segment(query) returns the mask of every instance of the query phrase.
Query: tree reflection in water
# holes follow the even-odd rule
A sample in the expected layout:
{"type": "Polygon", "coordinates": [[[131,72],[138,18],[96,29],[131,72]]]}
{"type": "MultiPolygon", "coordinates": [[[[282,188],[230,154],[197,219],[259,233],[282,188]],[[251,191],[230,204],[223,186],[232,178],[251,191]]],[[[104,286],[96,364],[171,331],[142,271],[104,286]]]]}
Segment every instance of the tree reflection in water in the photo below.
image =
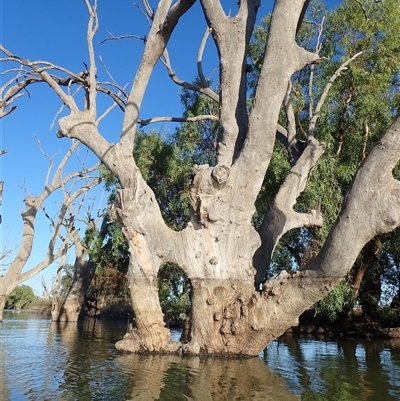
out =
{"type": "Polygon", "coordinates": [[[260,358],[240,359],[231,359],[187,357],[172,355],[148,355],[116,354],[113,347],[116,326],[112,327],[112,322],[87,320],[83,323],[52,323],[50,333],[54,341],[61,341],[68,349],[68,364],[64,370],[63,383],[59,389],[68,397],[59,399],[78,400],[82,399],[133,400],[137,401],[160,400],[202,400],[244,400],[283,401],[300,400],[285,388],[283,379],[270,371],[260,358]],[[111,341],[104,348],[104,339],[111,341]]]}
{"type": "Polygon", "coordinates": [[[297,394],[301,395],[302,400],[345,400],[392,401],[400,399],[400,339],[384,340],[370,340],[337,338],[328,340],[322,339],[305,338],[299,339],[290,335],[286,335],[265,349],[263,359],[273,372],[277,373],[286,379],[287,387],[297,394]]]}
{"type": "Polygon", "coordinates": [[[240,400],[285,401],[297,400],[300,399],[284,388],[284,381],[278,376],[270,372],[266,365],[259,358],[239,359],[202,358],[197,357],[185,358],[170,355],[158,356],[149,355],[140,357],[132,355],[118,355],[115,360],[119,365],[121,371],[130,372],[134,383],[131,396],[131,400],[199,400],[203,401],[220,400],[240,400]]]}
{"type": "Polygon", "coordinates": [[[203,401],[238,400],[289,401],[293,400],[316,401],[388,401],[400,399],[400,341],[365,341],[357,339],[300,339],[290,336],[286,336],[272,343],[264,352],[262,358],[242,359],[190,358],[168,355],[123,355],[116,352],[114,344],[126,331],[126,322],[86,320],[80,323],[66,323],[56,324],[32,314],[13,314],[6,312],[4,321],[0,326],[0,400],[119,400],[196,400],[203,401]]]}

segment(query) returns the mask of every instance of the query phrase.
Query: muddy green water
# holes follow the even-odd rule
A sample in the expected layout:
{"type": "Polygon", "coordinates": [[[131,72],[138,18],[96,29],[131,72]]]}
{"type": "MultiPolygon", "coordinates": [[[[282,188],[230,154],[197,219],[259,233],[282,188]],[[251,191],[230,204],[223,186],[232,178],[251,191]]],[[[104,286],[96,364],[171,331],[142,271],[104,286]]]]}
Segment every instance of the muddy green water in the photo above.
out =
{"type": "MultiPolygon", "coordinates": [[[[209,358],[181,358],[177,356],[151,356],[121,355],[116,352],[113,345],[124,334],[126,327],[125,322],[86,320],[79,324],[57,325],[38,315],[26,313],[13,313],[5,311],[4,321],[0,325],[0,400],[194,400],[247,400],[288,401],[292,400],[373,401],[400,400],[400,341],[363,341],[358,339],[316,340],[286,337],[272,343],[256,358],[240,360],[209,358]]],[[[172,333],[173,337],[178,338],[180,333],[172,333]]]]}

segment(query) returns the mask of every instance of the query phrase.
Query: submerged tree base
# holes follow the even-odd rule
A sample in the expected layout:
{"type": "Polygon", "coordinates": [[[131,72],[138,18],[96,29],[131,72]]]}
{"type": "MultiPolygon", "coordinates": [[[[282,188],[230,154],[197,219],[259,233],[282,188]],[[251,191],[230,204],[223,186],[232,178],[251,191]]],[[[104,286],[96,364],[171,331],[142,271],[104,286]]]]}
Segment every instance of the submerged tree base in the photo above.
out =
{"type": "MultiPolygon", "coordinates": [[[[118,352],[143,353],[176,353],[188,355],[205,355],[231,357],[247,357],[258,356],[260,351],[270,342],[295,323],[295,318],[290,319],[291,314],[276,310],[271,313],[271,305],[276,304],[277,300],[270,290],[256,291],[252,281],[226,280],[195,279],[191,281],[192,293],[192,309],[190,335],[187,343],[175,342],[171,340],[169,330],[154,323],[146,327],[132,328],[116,346],[118,352]]],[[[281,288],[285,285],[277,283],[281,288]]],[[[290,284],[288,279],[285,284],[290,284]]]]}
{"type": "MultiPolygon", "coordinates": [[[[124,338],[116,343],[115,346],[118,351],[122,353],[128,353],[151,354],[155,353],[158,354],[177,354],[181,353],[182,345],[180,342],[176,342],[171,339],[168,333],[168,338],[165,338],[165,333],[160,333],[160,341],[156,342],[149,341],[149,337],[141,336],[136,329],[132,329],[131,331],[125,334],[124,338]]],[[[165,329],[166,332],[169,332],[169,329],[165,329]]]]}

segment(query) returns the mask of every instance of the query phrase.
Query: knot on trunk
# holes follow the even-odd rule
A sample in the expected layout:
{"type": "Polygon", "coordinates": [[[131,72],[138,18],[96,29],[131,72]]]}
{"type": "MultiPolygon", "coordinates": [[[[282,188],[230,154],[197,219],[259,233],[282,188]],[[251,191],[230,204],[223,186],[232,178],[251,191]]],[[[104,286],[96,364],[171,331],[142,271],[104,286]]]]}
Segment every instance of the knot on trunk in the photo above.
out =
{"type": "Polygon", "coordinates": [[[222,200],[220,191],[225,185],[229,178],[230,172],[229,168],[223,165],[219,165],[213,168],[208,165],[203,165],[199,166],[195,165],[194,167],[193,176],[190,193],[190,202],[195,223],[200,223],[203,227],[208,227],[210,223],[214,223],[222,219],[222,200]]]}
{"type": "Polygon", "coordinates": [[[230,173],[230,169],[227,166],[223,165],[217,165],[212,171],[211,176],[215,182],[216,183],[220,186],[221,186],[227,182],[229,178],[230,173]]]}

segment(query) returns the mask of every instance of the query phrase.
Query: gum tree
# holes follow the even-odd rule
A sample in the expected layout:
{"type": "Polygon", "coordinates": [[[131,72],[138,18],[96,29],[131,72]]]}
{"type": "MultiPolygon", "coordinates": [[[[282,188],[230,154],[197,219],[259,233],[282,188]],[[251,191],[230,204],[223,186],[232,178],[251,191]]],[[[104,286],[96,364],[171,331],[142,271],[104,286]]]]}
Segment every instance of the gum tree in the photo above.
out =
{"type": "Polygon", "coordinates": [[[3,311],[8,297],[19,284],[35,276],[54,262],[68,251],[70,240],[76,229],[69,213],[74,204],[79,202],[84,195],[101,182],[96,172],[99,166],[97,165],[84,169],[65,174],[65,169],[68,162],[80,143],[75,140],[53,172],[54,162],[53,158],[49,157],[49,166],[43,191],[36,196],[29,194],[24,198],[25,208],[21,213],[22,223],[21,241],[15,250],[7,252],[7,268],[0,278],[0,321],[3,321],[3,311]],[[42,212],[48,220],[50,227],[49,239],[45,256],[36,265],[26,269],[27,264],[31,258],[36,232],[37,218],[42,212]],[[62,192],[62,199],[55,216],[51,216],[47,211],[46,207],[57,192],[62,192]]]}
{"type": "MultiPolygon", "coordinates": [[[[2,48],[6,60],[20,63],[37,80],[46,82],[69,109],[69,114],[59,120],[58,136],[77,139],[88,147],[118,179],[120,186],[112,213],[114,219],[120,224],[129,246],[130,260],[128,277],[136,325],[116,346],[119,351],[142,352],[183,352],[191,354],[256,355],[272,340],[296,323],[298,316],[336,286],[348,272],[364,245],[377,234],[389,232],[400,224],[400,184],[391,174],[400,157],[400,119],[396,120],[364,160],[352,182],[336,220],[320,252],[301,269],[291,274],[284,271],[264,282],[264,276],[274,250],[281,237],[292,228],[318,226],[324,224],[318,205],[311,205],[308,212],[299,213],[294,206],[325,147],[318,141],[316,128],[320,111],[331,85],[352,60],[347,60],[333,74],[315,106],[310,107],[307,139],[300,153],[295,131],[290,82],[294,73],[322,61],[317,53],[305,50],[296,43],[296,34],[309,2],[302,0],[276,0],[251,108],[247,101],[247,52],[260,4],[257,0],[240,1],[236,15],[226,15],[219,1],[200,0],[203,16],[208,27],[206,35],[211,35],[219,57],[219,93],[213,92],[203,77],[199,53],[199,85],[191,85],[180,80],[170,66],[166,47],[175,27],[196,0],[160,0],[154,13],[146,1],[144,7],[151,21],[151,29],[146,37],[142,58],[126,100],[116,92],[111,95],[124,112],[119,143],[110,143],[100,131],[97,104],[98,92],[104,91],[104,85],[97,81],[93,38],[98,27],[97,5],[85,0],[89,15],[87,38],[90,64],[85,74],[76,74],[49,63],[23,59],[2,48]],[[154,193],[142,176],[133,155],[133,150],[144,94],[155,65],[161,57],[171,77],[178,84],[206,95],[218,103],[219,109],[215,165],[195,165],[190,179],[190,221],[184,229],[174,232],[164,221],[154,193]],[[157,274],[161,265],[168,262],[174,264],[183,270],[190,281],[192,306],[190,340],[187,344],[174,343],[164,325],[157,289],[157,274]],[[256,231],[252,224],[255,205],[272,155],[277,131],[293,159],[292,166],[265,215],[260,230],[256,231]],[[82,109],[63,85],[68,78],[68,88],[75,83],[86,91],[85,104],[82,109]],[[287,127],[277,125],[282,106],[287,116],[287,127]]],[[[204,116],[186,116],[189,121],[208,117],[204,116]]]]}

